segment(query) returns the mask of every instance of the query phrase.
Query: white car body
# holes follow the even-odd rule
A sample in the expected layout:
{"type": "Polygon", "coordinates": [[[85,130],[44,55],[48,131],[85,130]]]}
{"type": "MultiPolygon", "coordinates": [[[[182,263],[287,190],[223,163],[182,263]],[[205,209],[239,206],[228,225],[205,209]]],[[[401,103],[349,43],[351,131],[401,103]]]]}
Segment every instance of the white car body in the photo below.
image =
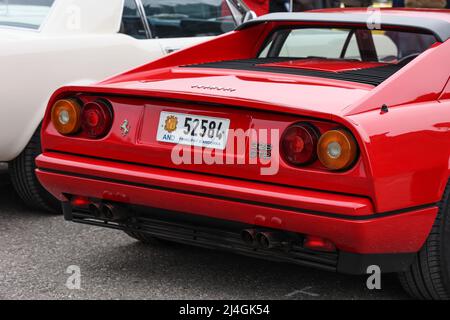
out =
{"type": "MultiPolygon", "coordinates": [[[[48,14],[38,30],[21,29],[16,27],[0,27],[0,162],[12,161],[22,152],[41,123],[47,103],[52,93],[61,86],[73,84],[92,84],[113,75],[141,65],[176,50],[204,41],[208,37],[160,39],[137,39],[119,32],[121,28],[124,0],[56,0],[48,14]]],[[[0,0],[1,4],[9,0],[0,0]]],[[[30,23],[35,18],[30,16],[30,23]]]]}

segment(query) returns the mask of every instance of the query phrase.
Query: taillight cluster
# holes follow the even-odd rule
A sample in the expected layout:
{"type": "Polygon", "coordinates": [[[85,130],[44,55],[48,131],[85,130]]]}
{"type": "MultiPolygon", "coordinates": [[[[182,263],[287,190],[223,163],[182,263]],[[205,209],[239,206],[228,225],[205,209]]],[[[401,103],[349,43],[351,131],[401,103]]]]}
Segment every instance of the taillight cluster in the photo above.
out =
{"type": "Polygon", "coordinates": [[[358,156],[358,147],[355,139],[350,132],[341,128],[330,130],[321,134],[319,129],[309,123],[298,123],[288,128],[283,135],[281,141],[281,153],[286,162],[295,166],[306,166],[319,160],[322,165],[330,170],[337,171],[349,169],[356,161],[358,156]]]}
{"type": "Polygon", "coordinates": [[[63,99],[57,101],[53,106],[51,116],[52,123],[57,131],[61,134],[67,136],[74,135],[82,132],[92,139],[98,139],[106,136],[112,127],[113,117],[112,109],[108,102],[104,100],[97,100],[93,102],[89,102],[83,105],[81,102],[76,99],[63,99]]]}
{"type": "Polygon", "coordinates": [[[319,138],[319,131],[312,126],[306,123],[299,123],[287,129],[282,138],[281,147],[286,160],[290,163],[297,166],[307,165],[313,162],[317,159],[317,153],[316,151],[319,138]]]}

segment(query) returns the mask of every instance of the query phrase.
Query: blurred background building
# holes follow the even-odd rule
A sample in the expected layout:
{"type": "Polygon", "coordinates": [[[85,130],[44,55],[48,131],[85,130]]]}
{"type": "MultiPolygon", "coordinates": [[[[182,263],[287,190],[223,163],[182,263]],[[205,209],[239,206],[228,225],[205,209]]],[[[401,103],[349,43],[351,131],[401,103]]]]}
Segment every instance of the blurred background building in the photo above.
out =
{"type": "Polygon", "coordinates": [[[378,7],[402,7],[425,8],[450,8],[450,0],[245,0],[249,6],[259,15],[269,12],[303,11],[326,8],[349,7],[367,7],[371,6],[378,7]]]}

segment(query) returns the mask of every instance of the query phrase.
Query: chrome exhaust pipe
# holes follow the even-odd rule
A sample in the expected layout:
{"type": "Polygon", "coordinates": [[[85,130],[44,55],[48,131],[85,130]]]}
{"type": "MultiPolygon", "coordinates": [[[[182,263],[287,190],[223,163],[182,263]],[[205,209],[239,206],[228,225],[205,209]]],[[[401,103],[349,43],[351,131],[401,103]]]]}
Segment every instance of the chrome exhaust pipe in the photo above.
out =
{"type": "Polygon", "coordinates": [[[272,249],[277,248],[282,246],[282,242],[277,235],[277,234],[270,232],[261,232],[256,235],[256,240],[259,246],[264,249],[272,249]]]}
{"type": "Polygon", "coordinates": [[[92,216],[99,218],[102,214],[101,206],[99,204],[95,203],[90,203],[88,209],[89,207],[89,212],[90,212],[92,216]]]}
{"type": "Polygon", "coordinates": [[[257,242],[256,241],[256,237],[257,231],[254,229],[246,229],[241,232],[241,238],[244,243],[251,246],[255,246],[257,242]]]}
{"type": "Polygon", "coordinates": [[[113,220],[115,217],[115,207],[111,204],[103,204],[101,207],[102,216],[110,220],[113,220]]]}
{"type": "Polygon", "coordinates": [[[113,221],[117,221],[122,220],[127,218],[127,209],[124,207],[120,205],[109,203],[103,203],[101,206],[101,216],[106,219],[113,221]]]}

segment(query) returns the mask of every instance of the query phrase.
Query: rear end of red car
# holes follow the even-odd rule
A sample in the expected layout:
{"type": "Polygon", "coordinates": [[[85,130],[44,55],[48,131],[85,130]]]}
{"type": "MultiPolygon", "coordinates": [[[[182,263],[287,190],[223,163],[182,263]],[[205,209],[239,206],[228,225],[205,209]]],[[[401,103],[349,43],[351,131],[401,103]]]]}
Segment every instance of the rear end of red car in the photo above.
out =
{"type": "Polygon", "coordinates": [[[290,22],[291,17],[275,15],[246,25],[237,31],[89,87],[66,87],[55,93],[50,102],[42,127],[43,153],[37,159],[37,175],[44,187],[62,202],[66,220],[96,226],[120,230],[143,242],[162,239],[350,274],[362,274],[375,264],[385,273],[406,271],[417,264],[417,256],[426,242],[435,223],[448,178],[448,114],[439,99],[448,79],[448,70],[438,63],[448,58],[450,33],[446,21],[424,20],[424,27],[418,31],[413,18],[398,19],[396,15],[383,16],[387,30],[380,31],[367,28],[365,16],[304,14],[301,22],[290,22]],[[404,37],[423,40],[421,48],[402,46],[404,37]],[[337,53],[330,52],[330,43],[337,43],[337,53]],[[303,43],[314,44],[302,49],[303,43]]]}
{"type": "Polygon", "coordinates": [[[63,203],[65,218],[70,221],[121,230],[138,239],[156,238],[230,251],[248,255],[352,274],[365,273],[368,266],[377,265],[385,272],[401,271],[409,265],[426,238],[436,215],[435,207],[415,208],[404,211],[379,212],[374,204],[374,190],[369,161],[365,153],[363,140],[353,125],[343,119],[302,111],[271,111],[265,108],[245,107],[229,102],[205,102],[199,96],[197,100],[166,98],[142,94],[120,94],[88,88],[68,88],[59,91],[52,100],[43,125],[43,153],[37,160],[37,174],[42,184],[63,203]]]}

